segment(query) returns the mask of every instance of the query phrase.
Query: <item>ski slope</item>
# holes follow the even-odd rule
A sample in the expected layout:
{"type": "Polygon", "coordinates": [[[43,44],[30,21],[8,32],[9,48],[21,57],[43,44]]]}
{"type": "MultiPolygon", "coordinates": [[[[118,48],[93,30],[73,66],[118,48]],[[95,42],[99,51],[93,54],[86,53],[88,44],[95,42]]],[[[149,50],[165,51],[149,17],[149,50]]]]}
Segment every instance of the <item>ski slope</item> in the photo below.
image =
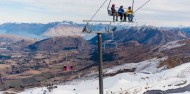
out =
{"type": "MultiPolygon", "coordinates": [[[[142,73],[142,71],[152,71],[148,69],[150,69],[157,70],[155,65],[158,64],[158,60],[163,60],[163,58],[161,59],[153,59],[144,61],[138,64],[143,64],[141,65],[136,65],[132,64],[133,67],[139,67],[138,71],[129,73],[123,73],[115,75],[116,76],[108,77],[104,78],[104,94],[143,94],[145,91],[154,89],[157,90],[162,90],[175,89],[181,87],[187,86],[190,82],[190,63],[183,64],[172,69],[164,70],[158,72],[154,72],[149,74],[142,73]],[[148,64],[150,66],[142,67],[148,64]]],[[[95,77],[87,78],[86,76],[86,78],[74,80],[74,81],[61,84],[57,85],[58,88],[56,88],[51,92],[47,92],[49,91],[45,87],[28,89],[18,94],[99,94],[98,83],[98,79],[95,77]]],[[[119,69],[119,66],[110,69],[113,73],[119,69]]],[[[189,92],[184,92],[186,93],[179,93],[182,94],[189,94],[189,92]]],[[[109,70],[108,68],[106,72],[111,72],[111,71],[107,71],[109,70]]],[[[172,93],[175,94],[180,94],[178,93],[172,93]]],[[[122,66],[121,66],[122,69],[124,67],[122,66]]]]}
{"type": "Polygon", "coordinates": [[[160,68],[157,68],[157,66],[161,63],[159,62],[167,59],[167,57],[163,57],[165,58],[161,58],[159,59],[155,58],[148,60],[143,61],[138,63],[129,63],[122,65],[117,66],[112,68],[106,69],[105,68],[104,73],[108,74],[111,73],[115,73],[120,70],[129,69],[136,68],[135,72],[140,73],[145,73],[152,74],[160,72],[163,70],[165,70],[166,67],[165,66],[160,68]]]}

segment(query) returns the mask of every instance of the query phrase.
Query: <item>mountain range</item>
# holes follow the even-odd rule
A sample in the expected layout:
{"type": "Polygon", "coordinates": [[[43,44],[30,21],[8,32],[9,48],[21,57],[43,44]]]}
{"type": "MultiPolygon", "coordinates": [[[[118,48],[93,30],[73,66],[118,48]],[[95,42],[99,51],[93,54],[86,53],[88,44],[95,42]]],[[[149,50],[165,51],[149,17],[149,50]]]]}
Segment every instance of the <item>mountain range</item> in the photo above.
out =
{"type": "MultiPolygon", "coordinates": [[[[96,46],[97,40],[97,36],[88,34],[81,33],[82,30],[85,25],[86,24],[80,24],[68,21],[65,21],[61,22],[54,22],[46,24],[37,24],[23,23],[7,23],[0,25],[0,31],[4,34],[0,36],[1,44],[6,40],[9,44],[19,42],[19,40],[23,39],[29,41],[33,40],[33,42],[29,42],[25,47],[28,47],[34,49],[38,49],[37,47],[41,47],[39,49],[45,49],[41,46],[38,45],[42,44],[45,44],[45,42],[52,40],[56,42],[57,41],[67,41],[66,36],[69,40],[71,36],[72,37],[76,37],[74,38],[81,40],[82,36],[85,40],[89,36],[93,38],[87,41],[91,44],[96,46]]],[[[115,32],[106,34],[103,34],[103,41],[105,45],[108,44],[108,45],[113,43],[109,43],[109,41],[117,43],[120,45],[124,44],[125,45],[155,45],[164,44],[168,42],[173,41],[185,39],[188,39],[190,36],[190,28],[188,27],[181,28],[175,27],[171,28],[164,27],[144,26],[120,26],[115,32]]],[[[104,29],[106,25],[102,24],[94,24],[96,25],[92,25],[92,29],[96,31],[104,29]]],[[[56,46],[53,42],[47,45],[53,45],[50,47],[56,46]]],[[[74,41],[69,41],[73,44],[75,44],[74,41]]],[[[63,44],[60,44],[64,42],[60,42],[57,46],[63,44]]],[[[62,49],[61,46],[60,47],[56,47],[62,49]]],[[[46,49],[48,47],[46,44],[46,49]]],[[[86,42],[83,43],[86,44],[86,42]]]]}
{"type": "MultiPolygon", "coordinates": [[[[83,28],[86,24],[79,23],[75,23],[70,21],[64,21],[62,22],[53,22],[45,24],[35,23],[5,23],[0,25],[0,34],[13,34],[19,36],[23,36],[31,38],[35,38],[39,40],[44,39],[51,37],[58,36],[83,36],[88,39],[89,36],[85,36],[84,34],[81,34],[83,28]]],[[[96,31],[103,29],[105,25],[101,24],[95,24],[97,25],[93,25],[93,30],[97,30],[96,31]]]]}
{"type": "MultiPolygon", "coordinates": [[[[7,69],[7,72],[1,72],[7,75],[12,75],[9,73],[17,73],[22,76],[27,74],[28,71],[34,71],[38,71],[37,74],[46,80],[50,79],[40,74],[42,69],[46,72],[49,70],[50,71],[49,75],[68,75],[67,73],[59,73],[62,72],[62,66],[66,64],[73,64],[76,68],[77,74],[71,77],[69,76],[68,79],[73,77],[77,78],[80,73],[82,77],[86,77],[86,75],[90,75],[96,78],[97,74],[96,72],[97,58],[97,36],[92,37],[89,41],[86,36],[81,32],[85,24],[78,24],[78,23],[63,21],[65,22],[57,22],[45,24],[13,23],[8,23],[0,25],[0,31],[2,31],[0,37],[0,52],[8,56],[10,55],[10,58],[3,58],[2,61],[5,67],[5,68],[1,70],[7,69]],[[16,59],[9,60],[11,57],[16,59]],[[17,70],[12,72],[13,68],[17,70]],[[60,70],[58,72],[54,72],[60,70]]],[[[188,27],[181,28],[177,27],[166,27],[144,26],[122,26],[112,33],[109,32],[102,35],[103,41],[103,55],[104,69],[117,69],[109,73],[104,76],[113,76],[125,72],[140,72],[138,75],[141,75],[141,72],[149,77],[154,73],[159,77],[163,77],[158,75],[157,73],[180,66],[189,62],[190,62],[190,28],[188,27]],[[123,68],[118,69],[119,66],[123,68]],[[122,67],[123,66],[128,66],[126,67],[122,67]]],[[[95,31],[104,30],[106,25],[102,24],[94,24],[92,29],[95,31]]],[[[24,80],[30,79],[32,84],[32,79],[36,81],[33,82],[44,81],[41,79],[27,77],[23,80],[24,79],[19,79],[20,82],[27,84],[24,80]]],[[[147,79],[137,75],[137,78],[145,79],[147,79]]],[[[8,89],[12,84],[6,84],[8,89]]],[[[3,86],[0,89],[4,89],[3,86]]],[[[31,76],[30,72],[29,73],[30,77],[31,76]]],[[[7,83],[10,81],[5,81],[7,83]]]]}
{"type": "MultiPolygon", "coordinates": [[[[134,26],[130,27],[126,28],[128,29],[123,29],[113,33],[107,34],[103,34],[103,41],[105,41],[110,40],[115,41],[119,43],[125,43],[134,42],[145,45],[156,45],[169,42],[172,41],[184,39],[188,39],[190,36],[189,37],[190,28],[182,30],[177,29],[175,28],[169,29],[165,29],[157,27],[151,26],[134,26]]],[[[90,43],[94,44],[96,42],[97,36],[90,40],[90,43]]]]}

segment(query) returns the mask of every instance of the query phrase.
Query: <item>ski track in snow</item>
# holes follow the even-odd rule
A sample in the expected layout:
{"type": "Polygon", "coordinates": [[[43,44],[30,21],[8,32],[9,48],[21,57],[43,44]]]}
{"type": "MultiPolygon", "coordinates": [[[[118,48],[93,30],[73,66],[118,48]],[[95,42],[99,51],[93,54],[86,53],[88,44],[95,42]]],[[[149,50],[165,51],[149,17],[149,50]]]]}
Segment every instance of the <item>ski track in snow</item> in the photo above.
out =
{"type": "MultiPolygon", "coordinates": [[[[186,63],[176,67],[172,69],[165,70],[161,69],[157,69],[156,67],[159,63],[159,61],[164,59],[166,58],[158,59],[154,58],[154,59],[144,61],[137,64],[132,63],[131,66],[128,64],[122,66],[118,66],[113,68],[104,70],[105,72],[110,73],[118,71],[119,69],[123,69],[132,67],[136,67],[137,69],[135,72],[125,73],[118,74],[112,77],[108,77],[104,78],[104,94],[124,94],[127,92],[130,94],[142,94],[147,90],[162,90],[175,89],[181,87],[187,86],[190,82],[190,63],[186,63]],[[151,74],[145,74],[144,72],[149,73],[151,74]]],[[[18,94],[97,94],[99,93],[98,86],[99,88],[99,83],[97,78],[84,78],[82,79],[78,79],[71,82],[69,82],[62,84],[57,85],[58,88],[54,88],[52,92],[48,92],[47,88],[45,87],[28,89],[18,94]],[[47,93],[42,92],[47,91],[47,93]]],[[[184,92],[186,93],[179,93],[182,94],[189,94],[189,92],[184,92]]],[[[175,94],[180,94],[178,93],[172,93],[175,94]]]]}

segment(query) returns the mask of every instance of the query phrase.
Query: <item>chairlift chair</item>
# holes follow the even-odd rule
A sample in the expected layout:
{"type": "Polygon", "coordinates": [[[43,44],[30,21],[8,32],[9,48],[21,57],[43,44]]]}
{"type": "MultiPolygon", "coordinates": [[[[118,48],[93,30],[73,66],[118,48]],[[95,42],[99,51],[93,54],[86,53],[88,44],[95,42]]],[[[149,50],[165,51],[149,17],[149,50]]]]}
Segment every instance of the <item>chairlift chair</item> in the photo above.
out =
{"type": "Polygon", "coordinates": [[[105,50],[108,48],[112,48],[117,49],[118,45],[116,41],[114,40],[107,40],[103,42],[104,51],[105,50]]]}

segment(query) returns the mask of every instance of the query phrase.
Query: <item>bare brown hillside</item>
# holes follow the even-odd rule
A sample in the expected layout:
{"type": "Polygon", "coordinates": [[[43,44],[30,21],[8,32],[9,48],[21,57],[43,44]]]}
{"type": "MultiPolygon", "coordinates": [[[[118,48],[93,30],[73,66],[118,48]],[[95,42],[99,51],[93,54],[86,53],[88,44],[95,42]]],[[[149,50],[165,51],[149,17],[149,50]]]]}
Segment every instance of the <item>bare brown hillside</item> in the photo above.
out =
{"type": "Polygon", "coordinates": [[[62,36],[60,37],[55,37],[39,41],[29,46],[30,49],[33,50],[40,50],[55,51],[65,50],[76,49],[88,49],[89,47],[89,46],[86,40],[85,40],[81,37],[76,36],[72,37],[68,37],[62,36]]]}

